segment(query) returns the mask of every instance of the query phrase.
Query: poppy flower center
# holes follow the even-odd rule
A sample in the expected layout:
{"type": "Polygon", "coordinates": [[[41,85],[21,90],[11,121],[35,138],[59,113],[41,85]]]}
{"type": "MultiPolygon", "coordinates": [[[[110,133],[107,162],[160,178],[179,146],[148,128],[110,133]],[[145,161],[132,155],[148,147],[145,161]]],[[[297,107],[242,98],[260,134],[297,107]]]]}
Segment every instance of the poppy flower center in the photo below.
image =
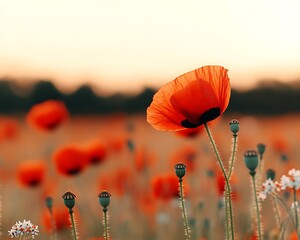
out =
{"type": "Polygon", "coordinates": [[[34,187],[38,186],[40,184],[40,180],[36,179],[33,179],[29,181],[29,186],[34,187]]]}
{"type": "Polygon", "coordinates": [[[198,127],[203,124],[213,120],[217,118],[220,114],[220,108],[212,108],[206,111],[202,114],[201,114],[199,119],[197,123],[193,123],[186,119],[181,122],[181,126],[182,126],[186,128],[194,128],[198,127]]]}
{"type": "Polygon", "coordinates": [[[78,175],[76,174],[80,173],[81,169],[79,166],[78,168],[74,168],[67,171],[67,174],[72,175],[78,175]]]}

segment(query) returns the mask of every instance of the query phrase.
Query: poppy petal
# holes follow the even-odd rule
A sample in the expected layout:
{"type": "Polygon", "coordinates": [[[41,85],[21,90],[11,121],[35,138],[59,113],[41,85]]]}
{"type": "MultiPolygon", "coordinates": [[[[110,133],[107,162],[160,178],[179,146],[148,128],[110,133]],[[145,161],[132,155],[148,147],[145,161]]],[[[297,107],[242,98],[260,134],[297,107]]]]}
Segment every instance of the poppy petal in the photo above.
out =
{"type": "Polygon", "coordinates": [[[153,100],[147,111],[147,120],[152,126],[158,130],[171,130],[176,131],[188,128],[195,128],[218,117],[222,113],[224,112],[228,105],[230,97],[230,86],[229,79],[227,75],[228,70],[220,66],[206,66],[181,75],[171,82],[165,85],[154,95],[153,100]]]}

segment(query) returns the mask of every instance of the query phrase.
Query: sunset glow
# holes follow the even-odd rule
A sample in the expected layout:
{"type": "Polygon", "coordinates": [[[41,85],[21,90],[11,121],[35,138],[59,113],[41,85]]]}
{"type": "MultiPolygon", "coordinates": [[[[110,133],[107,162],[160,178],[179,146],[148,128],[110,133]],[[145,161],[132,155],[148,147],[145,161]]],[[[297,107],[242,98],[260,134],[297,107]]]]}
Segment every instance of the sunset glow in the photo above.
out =
{"type": "Polygon", "coordinates": [[[251,86],[261,79],[273,79],[287,81],[300,79],[300,26],[300,1],[239,1],[235,0],[221,1],[194,1],[164,0],[145,1],[129,0],[125,1],[115,0],[110,1],[104,0],[73,1],[1,0],[0,5],[0,78],[11,77],[22,79],[52,79],[61,87],[78,85],[85,82],[94,84],[103,89],[111,91],[130,91],[140,89],[145,86],[158,87],[172,80],[182,73],[187,72],[205,65],[219,65],[227,67],[233,87],[246,87],[251,86]]]}

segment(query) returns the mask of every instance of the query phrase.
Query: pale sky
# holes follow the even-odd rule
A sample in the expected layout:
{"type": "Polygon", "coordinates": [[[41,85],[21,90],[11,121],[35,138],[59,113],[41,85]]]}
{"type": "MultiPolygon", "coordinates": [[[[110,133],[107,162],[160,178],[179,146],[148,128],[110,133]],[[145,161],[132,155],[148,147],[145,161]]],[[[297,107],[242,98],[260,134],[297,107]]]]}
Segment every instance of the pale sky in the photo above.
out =
{"type": "Polygon", "coordinates": [[[136,90],[146,86],[158,87],[184,73],[205,65],[221,65],[228,69],[232,85],[236,87],[252,86],[256,80],[266,79],[291,80],[300,79],[300,1],[279,0],[219,0],[71,0],[0,0],[0,77],[8,76],[23,79],[33,78],[54,79],[59,86],[72,86],[86,82],[93,83],[106,90],[136,90]]]}

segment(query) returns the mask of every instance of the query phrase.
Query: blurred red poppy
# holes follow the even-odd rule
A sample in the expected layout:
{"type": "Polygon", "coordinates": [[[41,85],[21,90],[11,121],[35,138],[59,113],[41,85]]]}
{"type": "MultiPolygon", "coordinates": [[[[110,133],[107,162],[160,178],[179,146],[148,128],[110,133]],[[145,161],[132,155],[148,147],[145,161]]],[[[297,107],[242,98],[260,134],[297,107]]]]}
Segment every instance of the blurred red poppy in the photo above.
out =
{"type": "Polygon", "coordinates": [[[119,135],[113,135],[106,133],[105,134],[105,139],[106,139],[109,150],[115,153],[119,153],[123,150],[124,150],[127,145],[128,139],[129,139],[127,135],[128,134],[122,133],[117,134],[119,135]]]}
{"type": "Polygon", "coordinates": [[[151,167],[152,167],[155,161],[155,155],[144,147],[140,148],[137,148],[135,152],[135,167],[138,172],[139,170],[139,172],[151,167]]]}
{"type": "Polygon", "coordinates": [[[295,231],[291,233],[289,237],[289,240],[298,240],[298,235],[296,231],[295,231]]]}
{"type": "MultiPolygon", "coordinates": [[[[56,230],[56,231],[60,231],[64,229],[70,228],[70,223],[69,217],[70,219],[69,214],[65,207],[61,207],[63,206],[57,208],[53,208],[53,213],[56,230]]],[[[48,232],[52,232],[51,217],[49,210],[47,209],[45,209],[42,214],[42,221],[44,226],[48,232]]]]}
{"type": "Polygon", "coordinates": [[[64,146],[54,152],[52,158],[58,172],[64,175],[71,176],[79,174],[87,165],[88,161],[87,155],[86,155],[84,150],[80,147],[74,144],[70,144],[65,146],[64,146]]]}
{"type": "Polygon", "coordinates": [[[126,192],[129,193],[130,191],[134,191],[136,189],[132,189],[132,184],[130,184],[131,178],[131,173],[129,169],[127,168],[121,168],[114,171],[107,172],[105,173],[100,175],[99,184],[99,189],[101,192],[104,188],[108,190],[114,194],[114,196],[119,197],[123,196],[126,192]]]}
{"type": "Polygon", "coordinates": [[[19,132],[19,128],[20,128],[19,124],[16,119],[8,117],[1,117],[0,120],[0,141],[3,140],[12,140],[16,138],[19,132]]]}
{"type": "Polygon", "coordinates": [[[156,202],[153,195],[152,196],[151,192],[147,191],[148,192],[143,192],[143,193],[138,195],[137,198],[137,204],[139,208],[143,213],[148,215],[149,216],[153,216],[156,210],[156,202]]]}
{"type": "Polygon", "coordinates": [[[44,130],[48,131],[56,129],[59,125],[67,119],[69,114],[65,105],[62,101],[52,100],[48,100],[41,103],[34,105],[29,111],[26,117],[26,120],[28,124],[37,129],[44,130]]]}
{"type": "Polygon", "coordinates": [[[101,163],[104,161],[105,161],[107,154],[107,148],[104,144],[99,141],[94,141],[92,142],[91,142],[85,146],[84,150],[86,153],[88,159],[88,163],[93,165],[101,163]]]}
{"type": "MultiPolygon", "coordinates": [[[[153,177],[151,182],[152,190],[154,197],[158,198],[159,199],[167,201],[172,199],[173,198],[179,197],[179,182],[177,176],[175,176],[175,172],[174,174],[158,175],[153,177]]],[[[185,188],[185,196],[186,194],[187,190],[185,188]]]]}
{"type": "Polygon", "coordinates": [[[230,97],[230,84],[226,69],[220,66],[206,66],[181,75],[171,82],[165,85],[154,95],[153,100],[147,111],[147,120],[152,126],[158,130],[172,130],[174,131],[183,130],[187,128],[196,128],[206,123],[215,119],[227,109],[230,97]]]}
{"type": "Polygon", "coordinates": [[[195,147],[189,146],[185,146],[180,148],[173,153],[171,157],[171,167],[173,168],[175,164],[180,163],[178,162],[185,164],[187,168],[187,172],[193,172],[195,169],[196,159],[197,149],[196,151],[195,147]]]}
{"type": "Polygon", "coordinates": [[[30,160],[32,161],[28,161],[20,163],[17,167],[17,177],[19,182],[22,186],[31,187],[35,187],[40,185],[43,181],[45,177],[46,169],[46,165],[44,161],[42,160],[30,160]]]}
{"type": "Polygon", "coordinates": [[[271,137],[271,144],[275,151],[279,153],[288,153],[290,149],[290,146],[288,140],[283,136],[285,135],[274,135],[272,136],[271,137]]]}

